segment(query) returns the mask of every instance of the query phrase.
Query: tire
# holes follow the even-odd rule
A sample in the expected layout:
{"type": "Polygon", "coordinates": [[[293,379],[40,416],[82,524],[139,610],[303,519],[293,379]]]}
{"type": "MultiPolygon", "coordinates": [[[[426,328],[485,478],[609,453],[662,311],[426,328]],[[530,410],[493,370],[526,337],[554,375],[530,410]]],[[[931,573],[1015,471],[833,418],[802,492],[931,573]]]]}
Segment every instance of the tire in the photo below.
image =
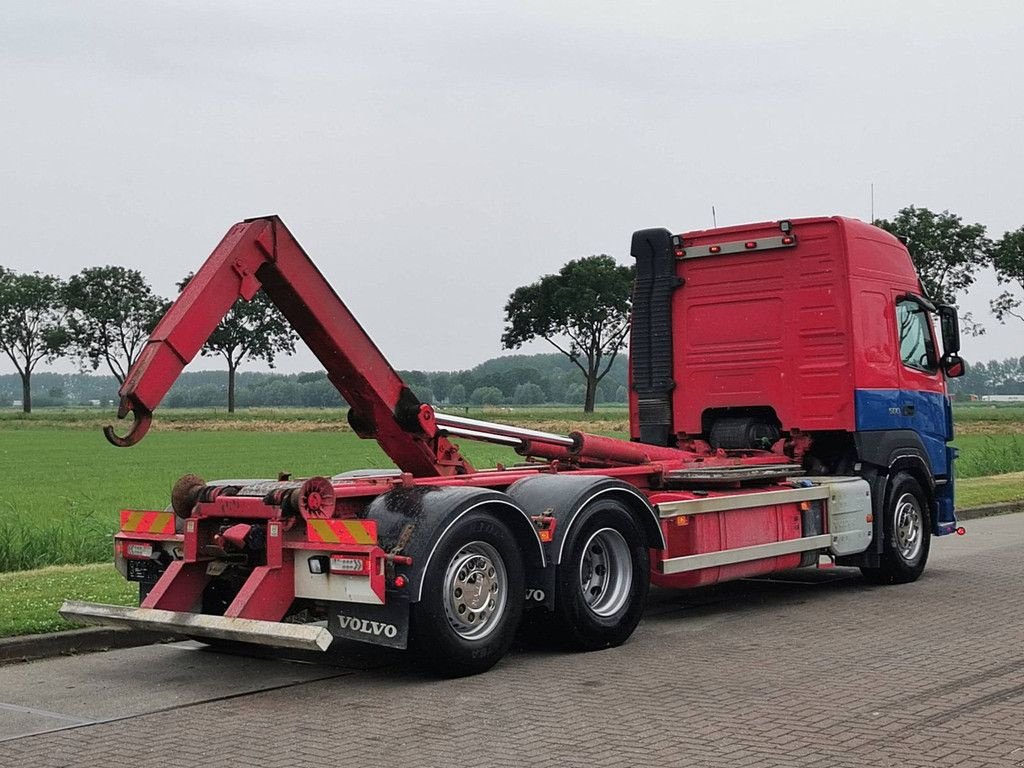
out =
{"type": "Polygon", "coordinates": [[[630,510],[615,499],[596,502],[591,510],[584,510],[585,517],[571,528],[564,543],[562,562],[557,567],[554,611],[551,617],[555,640],[568,649],[580,651],[593,651],[620,645],[628,639],[641,619],[649,586],[649,553],[643,533],[630,510]]]}
{"type": "Polygon", "coordinates": [[[484,512],[470,512],[456,522],[439,543],[431,558],[424,577],[421,600],[411,606],[411,645],[428,670],[443,677],[460,677],[481,673],[491,668],[505,655],[513,641],[521,619],[524,605],[525,579],[522,554],[513,534],[505,524],[484,512]]]}
{"type": "Polygon", "coordinates": [[[926,497],[918,481],[908,474],[901,472],[894,475],[887,491],[882,523],[884,540],[879,567],[862,567],[861,571],[868,582],[883,585],[909,583],[918,579],[925,569],[930,549],[931,527],[931,517],[926,497]]]}

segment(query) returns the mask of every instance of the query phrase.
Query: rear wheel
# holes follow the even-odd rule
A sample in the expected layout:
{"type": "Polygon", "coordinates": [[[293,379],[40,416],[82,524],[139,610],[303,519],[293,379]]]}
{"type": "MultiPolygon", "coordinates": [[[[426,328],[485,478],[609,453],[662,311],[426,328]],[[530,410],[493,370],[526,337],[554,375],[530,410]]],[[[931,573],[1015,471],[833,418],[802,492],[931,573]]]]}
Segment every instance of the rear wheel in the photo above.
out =
{"type": "Polygon", "coordinates": [[[471,512],[455,523],[435,550],[425,573],[421,600],[412,606],[412,641],[416,651],[431,670],[444,676],[455,677],[477,674],[491,668],[508,651],[522,616],[525,585],[524,566],[517,542],[505,524],[482,512],[471,512]]]}
{"type": "Polygon", "coordinates": [[[618,501],[606,500],[583,512],[587,516],[570,530],[564,545],[562,561],[557,568],[555,605],[552,617],[557,640],[570,649],[588,651],[620,645],[631,635],[641,618],[649,585],[649,554],[642,532],[630,510],[618,501]]]}
{"type": "Polygon", "coordinates": [[[875,584],[896,584],[913,582],[924,572],[930,549],[931,520],[926,496],[917,480],[907,473],[900,472],[893,477],[886,496],[883,523],[883,550],[879,567],[861,569],[866,580],[875,584]]]}

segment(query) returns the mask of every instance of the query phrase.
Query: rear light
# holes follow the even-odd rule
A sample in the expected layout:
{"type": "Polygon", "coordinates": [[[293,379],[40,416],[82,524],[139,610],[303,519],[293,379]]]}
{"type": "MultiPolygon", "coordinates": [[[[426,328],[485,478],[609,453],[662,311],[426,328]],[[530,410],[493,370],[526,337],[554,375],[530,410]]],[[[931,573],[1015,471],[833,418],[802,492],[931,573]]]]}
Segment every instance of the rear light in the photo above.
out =
{"type": "Polygon", "coordinates": [[[153,549],[152,545],[148,543],[129,542],[125,545],[124,552],[124,556],[130,559],[137,559],[142,560],[151,558],[153,553],[153,549]]]}
{"type": "Polygon", "coordinates": [[[320,555],[309,557],[307,563],[310,574],[317,575],[324,574],[328,571],[329,565],[329,557],[320,555]]]}
{"type": "Polygon", "coordinates": [[[363,573],[367,571],[367,561],[365,558],[349,555],[332,555],[330,559],[330,573],[343,574],[363,573]]]}

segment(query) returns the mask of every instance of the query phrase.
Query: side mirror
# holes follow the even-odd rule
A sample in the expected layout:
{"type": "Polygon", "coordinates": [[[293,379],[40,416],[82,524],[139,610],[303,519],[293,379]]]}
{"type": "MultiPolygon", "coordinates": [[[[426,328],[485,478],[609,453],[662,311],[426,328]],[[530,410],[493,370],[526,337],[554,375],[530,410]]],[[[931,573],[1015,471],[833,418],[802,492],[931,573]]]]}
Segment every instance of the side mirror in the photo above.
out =
{"type": "Polygon", "coordinates": [[[966,365],[963,359],[958,354],[945,354],[942,360],[942,367],[946,378],[955,378],[963,376],[966,372],[966,365]]]}
{"type": "Polygon", "coordinates": [[[960,333],[958,317],[956,307],[945,304],[937,307],[940,321],[943,351],[946,356],[953,356],[961,350],[960,333]]]}

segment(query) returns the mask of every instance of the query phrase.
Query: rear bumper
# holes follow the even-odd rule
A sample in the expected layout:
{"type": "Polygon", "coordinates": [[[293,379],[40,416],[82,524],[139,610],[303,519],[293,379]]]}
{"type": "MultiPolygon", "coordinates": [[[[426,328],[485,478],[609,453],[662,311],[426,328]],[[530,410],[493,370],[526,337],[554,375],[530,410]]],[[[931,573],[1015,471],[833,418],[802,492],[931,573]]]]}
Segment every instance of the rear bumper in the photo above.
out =
{"type": "Polygon", "coordinates": [[[308,624],[294,624],[144,608],[139,608],[73,601],[65,601],[59,612],[66,619],[82,623],[109,626],[120,626],[184,637],[199,637],[280,647],[319,651],[326,651],[334,638],[325,627],[308,624]]]}

